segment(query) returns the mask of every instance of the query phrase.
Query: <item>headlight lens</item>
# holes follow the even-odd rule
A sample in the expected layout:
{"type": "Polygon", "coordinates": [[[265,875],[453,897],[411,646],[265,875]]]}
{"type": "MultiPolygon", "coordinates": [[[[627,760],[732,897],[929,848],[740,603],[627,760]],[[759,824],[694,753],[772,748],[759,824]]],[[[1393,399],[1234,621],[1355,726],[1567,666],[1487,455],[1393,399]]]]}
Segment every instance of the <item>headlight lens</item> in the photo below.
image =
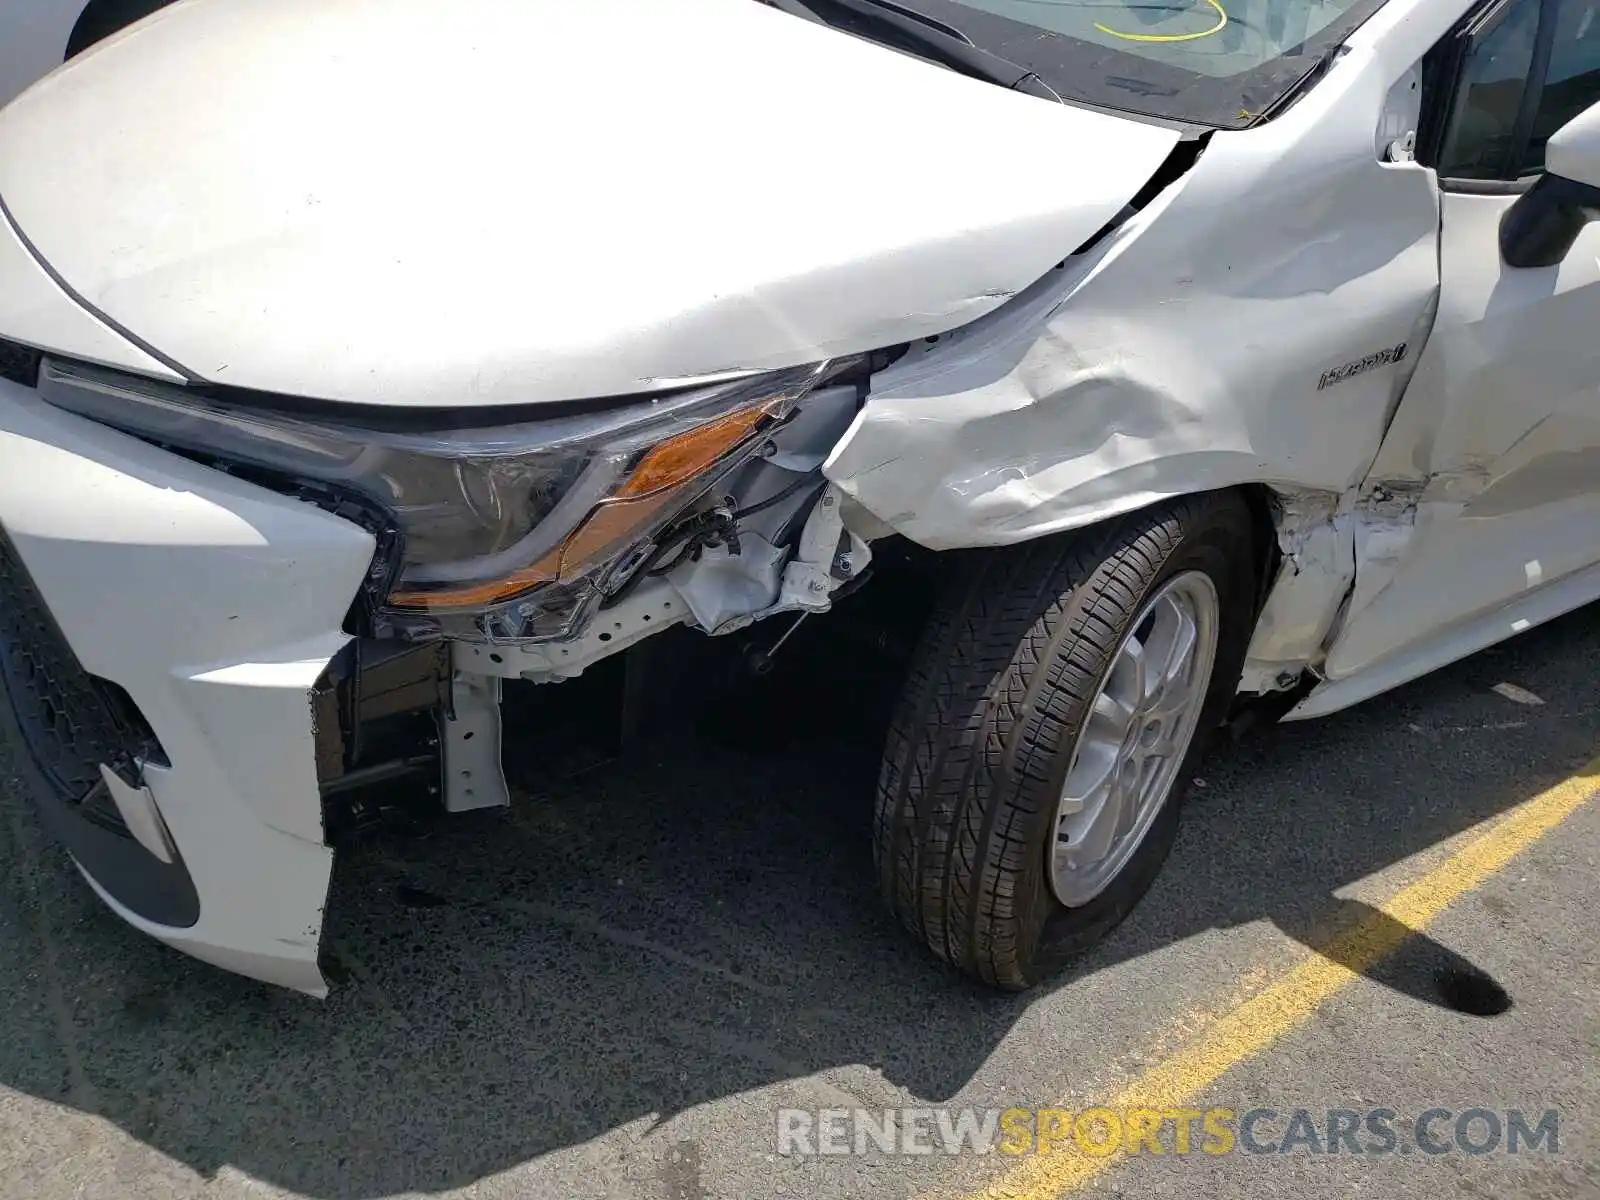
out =
{"type": "Polygon", "coordinates": [[[444,632],[489,640],[543,640],[573,633],[617,567],[761,444],[763,431],[787,416],[824,373],[823,365],[780,371],[586,414],[506,426],[430,432],[389,432],[286,413],[223,405],[176,387],[79,365],[47,362],[40,375],[39,392],[51,403],[151,440],[359,494],[387,513],[403,542],[399,571],[380,583],[379,608],[401,633],[444,632]]]}

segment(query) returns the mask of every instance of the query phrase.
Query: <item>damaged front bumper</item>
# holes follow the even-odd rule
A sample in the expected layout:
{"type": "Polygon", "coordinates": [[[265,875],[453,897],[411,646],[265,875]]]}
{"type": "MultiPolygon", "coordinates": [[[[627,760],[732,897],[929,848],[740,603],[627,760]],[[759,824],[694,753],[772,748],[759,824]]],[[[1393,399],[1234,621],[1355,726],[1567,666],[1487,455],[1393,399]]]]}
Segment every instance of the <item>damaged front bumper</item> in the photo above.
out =
{"type": "Polygon", "coordinates": [[[0,379],[0,723],[18,744],[14,757],[49,823],[103,899],[132,925],[181,950],[234,972],[318,995],[326,991],[317,956],[334,853],[324,842],[315,707],[319,680],[350,639],[340,628],[374,557],[374,538],[357,526],[314,507],[202,466],[43,403],[32,390],[0,379]]]}
{"type": "Polygon", "coordinates": [[[339,509],[269,489],[47,402],[39,391],[0,379],[0,731],[18,745],[17,762],[48,823],[101,896],[130,923],[174,947],[226,969],[318,995],[327,991],[317,964],[335,841],[382,816],[407,791],[386,785],[421,775],[439,808],[452,813],[510,803],[501,764],[500,691],[505,678],[557,683],[676,623],[726,635],[774,614],[826,612],[840,591],[864,580],[872,552],[848,523],[845,498],[820,475],[821,463],[857,412],[855,384],[815,390],[663,538],[631,553],[643,563],[574,636],[557,641],[416,640],[371,636],[369,582],[388,565],[391,547],[339,509]]]}

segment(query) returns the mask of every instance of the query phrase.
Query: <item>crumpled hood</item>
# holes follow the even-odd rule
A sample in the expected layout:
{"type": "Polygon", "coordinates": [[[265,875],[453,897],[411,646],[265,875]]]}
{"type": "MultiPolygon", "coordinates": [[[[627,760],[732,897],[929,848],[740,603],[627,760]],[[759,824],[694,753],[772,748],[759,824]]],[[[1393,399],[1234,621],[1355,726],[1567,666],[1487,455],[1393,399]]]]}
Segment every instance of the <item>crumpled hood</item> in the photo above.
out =
{"type": "Polygon", "coordinates": [[[973,320],[1028,285],[1113,217],[1149,178],[1178,139],[1174,131],[1015,94],[744,0],[183,0],[53,75],[0,112],[0,199],[33,249],[84,303],[199,380],[334,400],[401,405],[524,403],[639,392],[684,379],[803,362],[927,336],[973,320]]]}

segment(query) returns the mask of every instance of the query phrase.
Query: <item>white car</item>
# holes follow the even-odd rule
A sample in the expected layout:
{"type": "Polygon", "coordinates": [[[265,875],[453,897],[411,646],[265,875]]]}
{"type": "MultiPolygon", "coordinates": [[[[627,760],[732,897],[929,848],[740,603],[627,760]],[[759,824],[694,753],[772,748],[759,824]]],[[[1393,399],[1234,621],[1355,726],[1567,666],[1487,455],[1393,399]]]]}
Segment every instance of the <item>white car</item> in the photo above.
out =
{"type": "Polygon", "coordinates": [[[1595,0],[1115,0],[1091,4],[979,0],[182,0],[51,75],[0,113],[0,713],[41,810],[103,899],[136,927],[213,964],[314,993],[335,830],[359,784],[434,768],[447,812],[506,804],[499,695],[508,678],[557,684],[675,624],[775,649],[796,620],[913,567],[941,581],[886,744],[874,830],[885,898],[918,938],[963,971],[1003,988],[1026,988],[1126,915],[1166,858],[1199,745],[1232,713],[1307,719],[1347,707],[1600,596],[1600,232],[1600,31],[1595,0]]]}

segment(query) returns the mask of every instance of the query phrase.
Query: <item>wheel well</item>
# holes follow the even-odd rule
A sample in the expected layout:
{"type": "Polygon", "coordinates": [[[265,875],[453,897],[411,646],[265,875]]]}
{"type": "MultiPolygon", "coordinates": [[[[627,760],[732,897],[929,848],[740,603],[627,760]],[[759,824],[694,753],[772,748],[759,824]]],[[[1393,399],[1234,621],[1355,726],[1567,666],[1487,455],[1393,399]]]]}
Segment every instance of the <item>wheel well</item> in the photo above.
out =
{"type": "MultiPolygon", "coordinates": [[[[917,601],[927,604],[938,589],[939,573],[971,551],[932,551],[919,546],[896,534],[875,544],[874,587],[865,590],[881,598],[889,589],[882,586],[882,577],[888,576],[905,585],[893,606],[893,611],[900,611],[905,604],[917,601]]],[[[1257,584],[1256,605],[1258,614],[1276,579],[1282,558],[1277,532],[1278,503],[1271,488],[1264,484],[1250,483],[1234,488],[1248,507],[1252,532],[1248,553],[1255,569],[1257,584]]]]}
{"type": "Polygon", "coordinates": [[[1257,613],[1261,610],[1276,578],[1282,554],[1277,538],[1276,517],[1276,503],[1270,490],[1265,484],[1243,484],[1239,490],[1249,509],[1254,533],[1252,552],[1257,572],[1257,613]]]}
{"type": "Polygon", "coordinates": [[[91,0],[80,15],[69,37],[64,58],[70,59],[135,22],[166,6],[173,0],[91,0]]]}
{"type": "MultiPolygon", "coordinates": [[[[837,613],[851,615],[864,634],[855,641],[870,643],[894,660],[908,660],[927,614],[939,593],[946,573],[958,566],[966,556],[983,550],[932,551],[896,535],[875,541],[871,583],[839,606],[837,613]]],[[[1275,582],[1283,556],[1277,534],[1277,499],[1266,484],[1244,484],[1234,488],[1248,508],[1252,536],[1246,549],[1256,576],[1255,609],[1258,617],[1275,582]]]]}

